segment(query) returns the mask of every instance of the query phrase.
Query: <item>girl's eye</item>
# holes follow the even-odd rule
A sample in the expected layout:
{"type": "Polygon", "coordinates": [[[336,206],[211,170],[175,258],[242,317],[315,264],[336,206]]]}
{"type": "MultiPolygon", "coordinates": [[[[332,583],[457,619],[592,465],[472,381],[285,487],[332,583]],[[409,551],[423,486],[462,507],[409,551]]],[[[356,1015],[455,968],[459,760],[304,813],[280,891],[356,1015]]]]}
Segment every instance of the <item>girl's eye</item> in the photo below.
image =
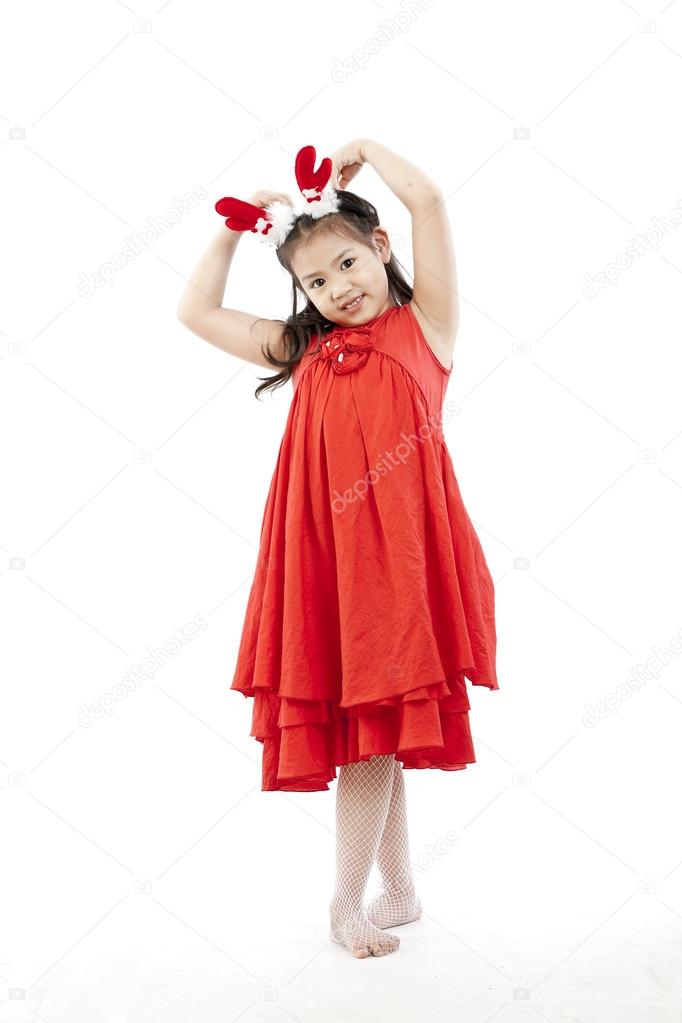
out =
{"type": "MultiPolygon", "coordinates": [[[[341,266],[348,262],[353,263],[356,259],[353,257],[346,257],[342,262],[341,266]]],[[[318,283],[316,282],[325,280],[321,278],[318,278],[313,281],[311,285],[311,289],[315,289],[315,285],[318,283]]]]}

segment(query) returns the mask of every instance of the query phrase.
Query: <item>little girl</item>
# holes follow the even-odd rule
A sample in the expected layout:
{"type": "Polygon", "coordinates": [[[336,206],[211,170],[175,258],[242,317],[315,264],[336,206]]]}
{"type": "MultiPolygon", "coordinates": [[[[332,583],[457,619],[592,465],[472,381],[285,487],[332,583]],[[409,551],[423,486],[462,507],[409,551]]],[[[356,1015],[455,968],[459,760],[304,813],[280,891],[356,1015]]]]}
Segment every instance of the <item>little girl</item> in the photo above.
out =
{"type": "Polygon", "coordinates": [[[254,699],[251,735],[262,744],[262,791],[320,791],[338,776],[336,806],[336,884],[329,910],[331,937],[360,959],[396,951],[401,939],[387,930],[418,918],[422,911],[410,869],[403,768],[457,771],[474,762],[466,682],[497,690],[494,586],[480,542],[463,504],[441,425],[443,397],[450,378],[458,315],[456,268],[444,198],[434,183],[415,166],[375,141],[362,138],[343,147],[315,168],[315,150],[309,145],[298,152],[295,170],[302,198],[294,205],[287,194],[259,191],[246,202],[231,197],[220,200],[215,209],[228,219],[193,272],[177,310],[183,325],[229,354],[276,371],[254,393],[292,381],[293,396],[263,516],[258,563],[250,591],[232,689],[254,699]],[[267,320],[222,306],[228,271],[241,234],[247,229],[272,246],[292,281],[293,308],[286,320],[267,320]],[[407,283],[373,205],[345,188],[367,161],[410,211],[415,285],[407,283]],[[383,882],[381,894],[364,906],[365,889],[375,859],[383,882]]]}

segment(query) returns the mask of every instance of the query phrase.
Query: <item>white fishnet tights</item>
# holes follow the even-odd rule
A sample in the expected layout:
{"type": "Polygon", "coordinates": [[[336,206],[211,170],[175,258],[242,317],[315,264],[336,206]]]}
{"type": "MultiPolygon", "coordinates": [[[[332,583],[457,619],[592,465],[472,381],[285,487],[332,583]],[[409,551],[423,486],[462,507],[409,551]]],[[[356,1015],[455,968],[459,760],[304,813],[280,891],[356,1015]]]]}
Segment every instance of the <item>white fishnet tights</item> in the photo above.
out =
{"type": "Polygon", "coordinates": [[[358,958],[385,955],[397,949],[400,943],[399,936],[384,932],[383,928],[399,925],[418,918],[421,908],[410,873],[404,785],[402,766],[392,754],[340,766],[337,786],[336,815],[336,885],[329,909],[331,937],[358,958]],[[364,893],[375,857],[382,877],[383,890],[364,911],[363,905],[364,893]]]}

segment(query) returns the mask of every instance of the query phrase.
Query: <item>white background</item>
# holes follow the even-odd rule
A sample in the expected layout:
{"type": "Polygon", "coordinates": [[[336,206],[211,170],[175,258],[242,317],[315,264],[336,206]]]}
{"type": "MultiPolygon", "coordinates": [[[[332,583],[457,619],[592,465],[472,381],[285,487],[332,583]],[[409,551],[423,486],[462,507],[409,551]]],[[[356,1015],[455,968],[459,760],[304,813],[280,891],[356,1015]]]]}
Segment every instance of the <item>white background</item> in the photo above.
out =
{"type": "MultiPolygon", "coordinates": [[[[160,5],[99,2],[6,5],[0,47],[1,407],[0,597],[4,627],[0,748],[1,882],[0,1021],[131,1023],[142,1021],[320,1020],[679,1021],[682,1010],[682,830],[677,806],[680,770],[682,423],[680,381],[682,3],[568,2],[216,4],[170,0],[160,5]],[[500,691],[470,689],[477,763],[460,772],[406,771],[411,854],[425,915],[402,930],[398,954],[358,961],[329,939],[327,911],[333,883],[335,783],[324,793],[261,793],[260,745],[249,736],[251,701],[229,691],[268,489],[292,392],[290,384],[256,402],[252,393],[266,371],[227,355],[191,334],[175,318],[184,282],[219,226],[214,201],[260,188],[292,191],[295,152],[309,143],[323,156],[358,136],[376,139],[424,168],[446,194],[459,270],[461,321],[446,400],[457,409],[444,428],[458,479],[497,586],[500,691]],[[207,626],[165,658],[157,654],[198,616],[207,626]],[[146,657],[149,674],[123,699],[111,693],[146,657]],[[109,700],[109,713],[88,723],[82,710],[109,700]],[[609,283],[585,285],[607,271],[609,283]]],[[[228,282],[225,305],[282,318],[290,311],[290,282],[271,251],[245,236],[228,282]]],[[[409,216],[369,165],[350,186],[376,204],[401,262],[410,270],[409,216]]]]}

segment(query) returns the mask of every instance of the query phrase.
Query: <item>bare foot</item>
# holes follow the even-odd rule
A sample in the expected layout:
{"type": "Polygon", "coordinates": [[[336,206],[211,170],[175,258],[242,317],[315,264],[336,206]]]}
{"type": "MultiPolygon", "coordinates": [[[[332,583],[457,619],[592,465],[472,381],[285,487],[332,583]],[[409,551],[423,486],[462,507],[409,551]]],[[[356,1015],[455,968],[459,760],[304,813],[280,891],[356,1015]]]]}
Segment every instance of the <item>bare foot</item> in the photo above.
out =
{"type": "Polygon", "coordinates": [[[422,906],[414,886],[410,888],[383,892],[370,902],[365,911],[368,920],[377,927],[381,929],[402,925],[419,919],[422,913],[422,906]]]}
{"type": "Polygon", "coordinates": [[[352,913],[342,910],[339,903],[332,899],[329,909],[331,939],[337,943],[344,945],[356,958],[376,957],[388,954],[396,950],[400,943],[400,937],[385,933],[370,922],[362,912],[352,913]]]}

